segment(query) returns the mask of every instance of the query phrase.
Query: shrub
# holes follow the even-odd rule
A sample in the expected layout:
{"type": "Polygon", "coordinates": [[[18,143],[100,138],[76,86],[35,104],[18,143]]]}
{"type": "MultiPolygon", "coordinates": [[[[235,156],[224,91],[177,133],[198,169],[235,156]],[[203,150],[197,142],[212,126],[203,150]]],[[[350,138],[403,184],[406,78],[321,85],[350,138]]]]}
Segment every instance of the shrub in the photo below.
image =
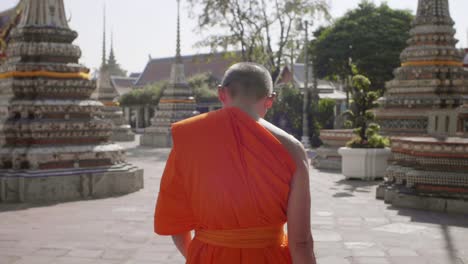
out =
{"type": "Polygon", "coordinates": [[[357,74],[353,77],[352,82],[351,92],[353,103],[352,108],[344,113],[348,118],[346,126],[355,128],[354,132],[357,136],[347,143],[347,146],[351,148],[384,148],[389,146],[389,139],[380,135],[379,136],[380,127],[377,123],[371,123],[376,119],[372,109],[378,106],[376,102],[379,96],[378,92],[370,91],[371,83],[369,79],[362,75],[357,74]]]}

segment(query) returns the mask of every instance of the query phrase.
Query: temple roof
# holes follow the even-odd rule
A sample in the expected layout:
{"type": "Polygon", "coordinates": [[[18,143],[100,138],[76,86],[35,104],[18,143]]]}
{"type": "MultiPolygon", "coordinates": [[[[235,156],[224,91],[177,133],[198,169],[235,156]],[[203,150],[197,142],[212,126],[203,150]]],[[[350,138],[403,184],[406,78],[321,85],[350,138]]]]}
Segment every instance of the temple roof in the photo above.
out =
{"type": "MultiPolygon", "coordinates": [[[[275,83],[277,85],[293,82],[298,87],[303,90],[305,86],[305,64],[301,63],[293,64],[293,70],[291,71],[289,64],[283,68],[278,78],[275,83]]],[[[331,81],[319,79],[317,84],[319,92],[319,96],[321,99],[328,98],[326,99],[342,100],[346,100],[346,94],[340,90],[340,85],[331,81]]],[[[313,83],[313,70],[311,66],[309,68],[309,89],[312,89],[313,83]]]]}
{"type": "Polygon", "coordinates": [[[141,75],[143,73],[130,73],[129,77],[131,78],[135,78],[138,79],[141,75]]]}
{"type": "MultiPolygon", "coordinates": [[[[185,67],[185,73],[188,78],[197,74],[210,72],[216,79],[221,80],[226,70],[233,64],[239,60],[231,56],[225,56],[227,53],[219,53],[215,54],[203,54],[186,56],[182,56],[182,61],[185,67]]],[[[168,58],[151,59],[148,63],[138,79],[135,85],[139,87],[165,80],[169,80],[171,71],[171,67],[174,62],[174,57],[166,57],[168,58]]]]}
{"type": "Polygon", "coordinates": [[[137,78],[128,77],[112,76],[111,78],[111,82],[114,87],[117,91],[120,97],[121,96],[131,91],[132,91],[133,88],[132,88],[137,80],[137,78]]]}

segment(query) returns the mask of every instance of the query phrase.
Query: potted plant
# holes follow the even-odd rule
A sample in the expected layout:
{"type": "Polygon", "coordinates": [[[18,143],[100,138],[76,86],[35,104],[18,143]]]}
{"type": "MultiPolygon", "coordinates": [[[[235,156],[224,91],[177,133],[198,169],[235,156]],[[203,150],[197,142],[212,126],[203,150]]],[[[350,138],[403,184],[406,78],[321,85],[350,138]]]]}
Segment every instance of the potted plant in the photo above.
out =
{"type": "Polygon", "coordinates": [[[348,118],[345,125],[354,128],[355,137],[347,143],[346,147],[340,148],[338,152],[342,157],[342,172],[346,179],[353,178],[368,180],[372,180],[384,177],[391,151],[388,147],[389,145],[389,139],[379,135],[380,126],[374,122],[375,116],[371,110],[377,106],[378,93],[370,90],[371,81],[366,77],[358,74],[352,78],[351,96],[353,101],[352,109],[344,113],[348,118]]]}

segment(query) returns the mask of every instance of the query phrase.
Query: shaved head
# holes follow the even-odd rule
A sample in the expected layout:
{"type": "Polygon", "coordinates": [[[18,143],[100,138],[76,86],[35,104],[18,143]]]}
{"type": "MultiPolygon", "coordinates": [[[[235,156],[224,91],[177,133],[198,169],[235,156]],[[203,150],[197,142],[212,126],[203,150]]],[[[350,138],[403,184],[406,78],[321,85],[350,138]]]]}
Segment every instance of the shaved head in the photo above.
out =
{"type": "Polygon", "coordinates": [[[272,94],[273,90],[273,82],[270,74],[266,68],[259,64],[247,62],[243,62],[232,65],[225,73],[222,83],[222,87],[227,89],[228,93],[234,98],[241,97],[257,101],[272,94]]]}

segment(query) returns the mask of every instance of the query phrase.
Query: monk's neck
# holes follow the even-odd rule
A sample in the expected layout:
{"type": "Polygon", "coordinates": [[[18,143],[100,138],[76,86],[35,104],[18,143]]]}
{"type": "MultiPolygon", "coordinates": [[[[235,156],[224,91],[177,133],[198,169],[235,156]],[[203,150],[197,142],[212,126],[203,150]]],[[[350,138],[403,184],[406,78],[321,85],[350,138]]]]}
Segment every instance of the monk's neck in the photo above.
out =
{"type": "Polygon", "coordinates": [[[254,106],[241,103],[234,103],[230,106],[233,107],[235,107],[241,110],[251,117],[253,119],[256,121],[259,121],[261,118],[256,111],[254,107],[254,106]]]}

